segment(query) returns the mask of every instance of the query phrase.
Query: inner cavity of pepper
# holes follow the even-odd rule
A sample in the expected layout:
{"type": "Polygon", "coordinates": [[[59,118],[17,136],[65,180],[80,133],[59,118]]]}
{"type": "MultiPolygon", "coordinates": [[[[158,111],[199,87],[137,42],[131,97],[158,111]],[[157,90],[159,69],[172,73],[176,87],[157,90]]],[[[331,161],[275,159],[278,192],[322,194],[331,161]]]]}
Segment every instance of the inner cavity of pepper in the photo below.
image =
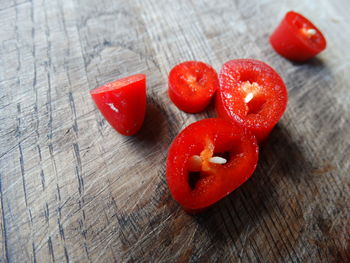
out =
{"type": "Polygon", "coordinates": [[[218,153],[214,153],[214,146],[210,140],[208,140],[203,151],[198,155],[194,155],[189,158],[188,163],[189,178],[188,180],[190,188],[193,190],[196,186],[199,181],[204,178],[211,169],[213,165],[225,165],[230,159],[230,152],[218,153]]]}
{"type": "Polygon", "coordinates": [[[245,94],[244,101],[245,102],[247,107],[247,111],[246,113],[247,115],[251,114],[255,114],[259,113],[262,109],[266,101],[264,97],[263,97],[261,93],[261,89],[260,85],[256,82],[252,82],[248,80],[243,82],[242,81],[241,88],[243,93],[245,94]]]}
{"type": "Polygon", "coordinates": [[[200,72],[190,72],[188,73],[181,76],[181,77],[185,83],[189,86],[192,92],[195,93],[202,88],[203,83],[202,82],[204,81],[204,77],[202,73],[200,72]]]}
{"type": "Polygon", "coordinates": [[[202,157],[198,155],[193,155],[189,160],[189,171],[208,171],[210,168],[203,162],[207,162],[211,164],[225,164],[227,163],[227,159],[224,158],[219,156],[215,156],[211,157],[208,159],[202,159],[202,157]]]}
{"type": "Polygon", "coordinates": [[[225,152],[223,153],[218,153],[214,154],[214,156],[209,158],[208,161],[209,165],[207,165],[204,163],[200,155],[194,155],[189,159],[188,168],[189,173],[188,176],[188,182],[191,190],[194,190],[199,181],[203,179],[210,174],[206,173],[210,170],[209,166],[213,165],[225,165],[230,159],[230,154],[229,152],[225,152]]]}

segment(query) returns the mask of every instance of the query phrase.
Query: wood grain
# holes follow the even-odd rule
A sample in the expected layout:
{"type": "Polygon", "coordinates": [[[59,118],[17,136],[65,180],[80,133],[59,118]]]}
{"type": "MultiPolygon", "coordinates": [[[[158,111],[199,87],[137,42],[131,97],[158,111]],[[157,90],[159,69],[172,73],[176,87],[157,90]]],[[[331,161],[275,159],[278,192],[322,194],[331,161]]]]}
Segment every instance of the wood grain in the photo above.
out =
{"type": "Polygon", "coordinates": [[[348,84],[350,80],[350,40],[349,13],[350,4],[347,0],[327,1],[229,1],[189,0],[169,1],[145,0],[0,0],[0,211],[1,243],[0,262],[350,262],[350,98],[348,84]],[[215,115],[212,108],[202,114],[192,115],[181,112],[170,102],[167,93],[167,73],[176,63],[192,59],[208,62],[218,70],[225,61],[235,58],[255,58],[265,61],[279,72],[287,84],[290,98],[287,111],[261,150],[259,167],[248,182],[202,215],[192,216],[186,214],[170,196],[165,179],[165,163],[168,146],[180,130],[196,120],[215,115]],[[112,129],[96,109],[88,94],[89,90],[112,80],[136,73],[147,73],[148,104],[146,120],[139,134],[132,137],[121,136],[112,129]],[[268,36],[287,10],[300,11],[316,23],[327,36],[328,50],[306,64],[294,64],[277,55],[268,44],[268,36]]]}

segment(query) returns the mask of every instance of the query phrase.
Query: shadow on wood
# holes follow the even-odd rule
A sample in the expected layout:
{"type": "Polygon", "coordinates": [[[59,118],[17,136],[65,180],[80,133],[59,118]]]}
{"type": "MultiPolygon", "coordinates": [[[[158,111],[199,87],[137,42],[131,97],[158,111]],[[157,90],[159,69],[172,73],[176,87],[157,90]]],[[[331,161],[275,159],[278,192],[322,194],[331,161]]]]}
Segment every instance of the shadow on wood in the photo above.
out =
{"type": "Polygon", "coordinates": [[[280,169],[279,175],[291,178],[296,184],[299,180],[302,175],[302,171],[312,169],[312,161],[310,160],[303,154],[301,142],[297,142],[285,127],[278,123],[269,136],[267,141],[260,149],[260,155],[259,153],[260,160],[267,168],[272,167],[272,169],[280,169]]]}
{"type": "Polygon", "coordinates": [[[294,66],[307,65],[308,65],[316,67],[325,67],[324,61],[318,57],[314,57],[306,61],[302,62],[291,61],[294,66]]]}
{"type": "MultiPolygon", "coordinates": [[[[236,251],[243,251],[247,252],[247,246],[254,250],[253,244],[257,242],[265,243],[263,240],[256,240],[263,235],[266,239],[265,242],[275,244],[270,249],[274,255],[272,259],[283,259],[288,252],[283,250],[284,243],[280,241],[280,233],[266,232],[266,229],[276,228],[276,224],[279,224],[282,232],[288,232],[282,228],[287,228],[291,224],[301,231],[301,227],[304,221],[302,216],[302,212],[298,206],[293,208],[295,213],[286,218],[280,218],[276,219],[276,210],[283,214],[285,201],[279,200],[277,187],[280,187],[283,177],[289,177],[297,181],[299,167],[303,167],[308,163],[300,151],[297,144],[282,125],[278,125],[269,136],[268,143],[260,150],[260,159],[257,169],[249,180],[228,196],[201,214],[193,216],[200,226],[208,232],[212,240],[216,240],[220,246],[234,246],[236,251]]],[[[296,243],[296,239],[291,238],[288,242],[296,243]]],[[[289,235],[294,235],[291,230],[289,235]]],[[[240,257],[243,255],[236,255],[240,257]]]]}
{"type": "Polygon", "coordinates": [[[135,136],[136,140],[152,144],[158,142],[162,134],[166,128],[166,116],[164,116],[164,112],[161,108],[157,101],[149,98],[147,98],[146,114],[143,125],[140,130],[135,136]]]}

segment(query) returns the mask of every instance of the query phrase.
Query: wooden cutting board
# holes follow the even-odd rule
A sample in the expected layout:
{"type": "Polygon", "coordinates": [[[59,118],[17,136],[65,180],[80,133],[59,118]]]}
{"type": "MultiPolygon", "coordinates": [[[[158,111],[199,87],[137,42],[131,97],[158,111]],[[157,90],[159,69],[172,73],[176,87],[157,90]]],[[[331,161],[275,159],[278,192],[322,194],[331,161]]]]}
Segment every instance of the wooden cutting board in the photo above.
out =
{"type": "Polygon", "coordinates": [[[350,39],[349,14],[350,4],[349,0],[327,1],[221,1],[99,0],[0,0],[0,215],[1,237],[0,262],[259,262],[350,262],[350,120],[350,70],[349,55],[350,39]],[[213,106],[202,114],[192,115],[179,111],[167,97],[167,74],[174,65],[185,60],[200,60],[209,63],[218,70],[224,62],[236,58],[255,58],[266,62],[279,72],[288,86],[289,102],[287,111],[261,150],[259,165],[252,178],[235,192],[201,215],[187,215],[171,197],[165,181],[165,162],[169,145],[175,136],[190,123],[214,115],[213,106]],[[121,136],[108,125],[94,105],[89,95],[89,90],[113,80],[136,73],[147,73],[148,108],[145,123],[138,135],[131,137],[121,136]],[[306,64],[294,64],[277,55],[268,43],[268,37],[288,10],[300,11],[322,29],[328,40],[327,50],[306,64]]]}

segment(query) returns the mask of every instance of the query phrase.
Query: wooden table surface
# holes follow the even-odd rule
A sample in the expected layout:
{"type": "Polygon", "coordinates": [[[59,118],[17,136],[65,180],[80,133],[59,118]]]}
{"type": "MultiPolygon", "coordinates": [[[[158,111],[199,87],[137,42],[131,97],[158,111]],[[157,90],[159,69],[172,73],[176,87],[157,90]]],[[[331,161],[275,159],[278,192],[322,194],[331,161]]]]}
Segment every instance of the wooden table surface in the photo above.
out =
{"type": "Polygon", "coordinates": [[[0,262],[350,262],[350,62],[350,4],[349,0],[327,1],[234,1],[184,0],[170,1],[148,0],[0,0],[0,211],[1,241],[0,262]],[[213,107],[201,114],[193,115],[179,111],[167,97],[167,74],[174,65],[185,60],[203,60],[219,70],[223,63],[233,58],[253,58],[265,61],[279,72],[288,86],[289,102],[287,111],[270,136],[268,143],[261,149],[259,165],[252,178],[236,191],[200,216],[187,215],[171,197],[165,179],[165,162],[169,145],[175,136],[191,122],[214,115],[213,107]],[[147,73],[148,106],[145,124],[137,136],[125,137],[115,132],[96,109],[89,95],[89,90],[112,80],[136,73],[147,73]],[[327,50],[306,64],[295,64],[277,55],[268,43],[268,37],[288,9],[299,11],[316,23],[328,38],[327,50]]]}

